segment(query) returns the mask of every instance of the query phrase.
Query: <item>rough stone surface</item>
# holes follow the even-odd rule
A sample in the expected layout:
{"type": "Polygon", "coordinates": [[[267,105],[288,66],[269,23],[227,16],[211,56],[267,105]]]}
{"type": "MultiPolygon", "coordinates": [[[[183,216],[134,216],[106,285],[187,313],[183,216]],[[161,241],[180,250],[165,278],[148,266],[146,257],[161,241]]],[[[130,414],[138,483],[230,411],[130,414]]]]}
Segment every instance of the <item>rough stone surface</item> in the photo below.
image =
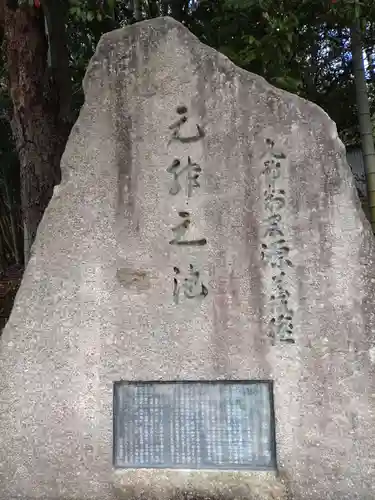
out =
{"type": "Polygon", "coordinates": [[[86,101],[71,134],[62,162],[62,180],[45,212],[12,314],[0,341],[0,499],[114,500],[133,497],[160,498],[199,491],[209,498],[230,492],[240,498],[288,498],[308,500],[369,500],[375,498],[374,345],[374,240],[359,204],[343,146],[329,117],[318,106],[268,85],[262,78],[237,68],[226,57],[201,44],[185,27],[169,18],[160,18],[103,35],[84,79],[86,101]],[[279,475],[176,471],[115,471],[112,467],[112,385],[116,380],[251,379],[273,379],[274,389],[279,475]],[[193,263],[208,294],[188,299],[181,288],[179,304],[173,301],[174,266],[185,273],[193,263]],[[203,169],[189,199],[186,192],[187,170],[178,178],[183,189],[173,196],[173,175],[166,170],[177,157],[183,166],[189,157],[203,169]],[[189,247],[170,244],[181,210],[192,214],[187,239],[207,239],[207,245],[189,247]],[[175,136],[169,126],[178,119],[176,107],[186,105],[189,119],[175,136]],[[204,139],[184,143],[175,139],[197,134],[196,123],[205,131],[204,139]]]}

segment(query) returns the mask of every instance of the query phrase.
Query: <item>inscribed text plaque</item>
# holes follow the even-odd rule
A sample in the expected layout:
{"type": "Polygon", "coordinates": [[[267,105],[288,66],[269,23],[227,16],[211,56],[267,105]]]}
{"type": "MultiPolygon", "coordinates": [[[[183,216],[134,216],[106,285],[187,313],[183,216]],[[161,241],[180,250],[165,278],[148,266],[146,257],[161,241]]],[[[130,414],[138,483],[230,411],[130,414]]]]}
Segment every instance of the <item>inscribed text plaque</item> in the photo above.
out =
{"type": "Polygon", "coordinates": [[[254,469],[275,469],[274,421],[272,403],[272,384],[268,382],[221,382],[119,382],[114,384],[114,466],[122,468],[254,469]]]}

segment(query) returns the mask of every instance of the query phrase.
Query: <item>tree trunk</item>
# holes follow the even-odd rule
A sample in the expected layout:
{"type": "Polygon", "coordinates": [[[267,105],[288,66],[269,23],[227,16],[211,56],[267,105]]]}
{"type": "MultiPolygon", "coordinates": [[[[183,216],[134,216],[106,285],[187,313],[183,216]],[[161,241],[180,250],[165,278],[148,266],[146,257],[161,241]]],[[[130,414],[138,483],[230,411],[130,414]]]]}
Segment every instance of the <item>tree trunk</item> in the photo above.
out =
{"type": "MultiPolygon", "coordinates": [[[[10,93],[13,105],[12,129],[20,162],[21,203],[24,232],[24,256],[26,265],[29,259],[31,247],[40,221],[53,193],[53,186],[60,182],[60,161],[71,127],[71,120],[69,106],[71,94],[70,79],[67,75],[61,75],[56,68],[48,66],[48,41],[45,31],[45,22],[43,10],[27,5],[17,6],[13,9],[8,8],[6,0],[0,0],[0,20],[4,33],[5,52],[9,81],[10,93]]],[[[67,71],[68,63],[65,59],[67,52],[64,48],[57,51],[63,73],[67,71]]],[[[52,36],[60,38],[55,42],[64,46],[65,41],[61,31],[58,35],[55,30],[52,36]]],[[[58,21],[65,27],[64,19],[59,18],[58,21]]],[[[55,54],[56,49],[51,48],[51,56],[55,54]]]]}
{"type": "Polygon", "coordinates": [[[373,231],[375,234],[375,152],[371,118],[364,66],[362,45],[361,38],[361,28],[359,18],[351,28],[351,37],[353,68],[355,81],[357,108],[358,112],[361,141],[367,180],[368,202],[369,216],[373,231]]]}
{"type": "Polygon", "coordinates": [[[186,0],[170,0],[171,14],[172,17],[176,20],[180,22],[183,22],[184,18],[184,8],[186,0]]]}
{"type": "Polygon", "coordinates": [[[157,0],[148,0],[147,4],[148,8],[148,16],[150,19],[158,17],[160,14],[158,2],[157,0]]]}
{"type": "Polygon", "coordinates": [[[5,204],[9,211],[10,232],[11,234],[13,245],[13,252],[15,261],[17,265],[21,264],[22,259],[21,259],[18,242],[17,233],[16,213],[15,208],[10,195],[7,180],[5,180],[4,187],[5,200],[5,204]]]}
{"type": "Polygon", "coordinates": [[[133,0],[133,13],[135,21],[138,22],[142,20],[142,9],[141,0],[133,0]]]}

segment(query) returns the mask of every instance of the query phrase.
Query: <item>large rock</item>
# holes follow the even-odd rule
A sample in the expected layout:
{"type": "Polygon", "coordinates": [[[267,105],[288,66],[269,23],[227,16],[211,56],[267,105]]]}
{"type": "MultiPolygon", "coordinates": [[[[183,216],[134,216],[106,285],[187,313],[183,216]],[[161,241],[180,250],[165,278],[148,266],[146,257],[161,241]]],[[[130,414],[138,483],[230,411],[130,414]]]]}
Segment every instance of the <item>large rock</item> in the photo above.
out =
{"type": "Polygon", "coordinates": [[[283,498],[282,487],[292,499],[366,500],[375,498],[374,348],[374,238],[360,207],[342,145],[333,122],[318,106],[275,88],[261,78],[240,69],[222,55],[200,43],[185,27],[169,18],[159,18],[103,35],[83,81],[86,100],[62,158],[62,180],[45,212],[12,313],[1,339],[0,368],[0,498],[111,500],[144,494],[147,498],[200,491],[207,496],[230,490],[238,498],[283,498]],[[129,470],[115,471],[112,466],[112,383],[121,380],[166,380],[273,379],[279,476],[271,473],[129,470]],[[179,238],[204,241],[192,246],[178,245],[179,238]],[[182,126],[170,127],[185,115],[188,119],[182,126]],[[200,275],[188,275],[190,264],[200,275]]]}

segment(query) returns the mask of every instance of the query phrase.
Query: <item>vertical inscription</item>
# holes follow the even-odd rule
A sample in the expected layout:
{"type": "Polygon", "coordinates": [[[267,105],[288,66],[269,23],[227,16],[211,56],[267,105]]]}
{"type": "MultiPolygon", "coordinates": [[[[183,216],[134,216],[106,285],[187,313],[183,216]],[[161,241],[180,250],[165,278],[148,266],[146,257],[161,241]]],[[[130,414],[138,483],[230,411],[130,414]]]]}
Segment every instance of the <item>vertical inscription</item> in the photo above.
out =
{"type": "MultiPolygon", "coordinates": [[[[200,187],[199,178],[202,171],[202,167],[188,156],[186,163],[180,158],[175,158],[166,170],[172,177],[169,192],[170,195],[175,196],[182,191],[182,182],[186,185],[186,200],[185,205],[187,205],[195,190],[200,187]]],[[[174,274],[173,281],[173,300],[175,304],[179,304],[181,295],[188,299],[198,298],[199,297],[203,298],[208,294],[208,290],[202,281],[200,275],[200,271],[190,264],[187,272],[182,270],[177,266],[173,267],[174,274]]],[[[185,210],[180,210],[178,213],[180,220],[171,230],[174,237],[169,241],[169,245],[197,247],[205,246],[207,242],[206,238],[200,238],[194,239],[187,237],[193,222],[190,213],[185,210]]],[[[205,133],[200,124],[196,125],[197,131],[196,135],[190,136],[183,135],[182,128],[188,119],[188,108],[183,105],[177,107],[176,112],[180,117],[168,127],[172,132],[168,145],[176,141],[183,143],[192,143],[200,140],[205,137],[205,133]]]]}
{"type": "Polygon", "coordinates": [[[274,150],[275,143],[270,139],[266,139],[266,143],[269,150],[264,160],[263,171],[266,187],[264,191],[264,205],[267,215],[264,221],[265,229],[261,245],[261,258],[272,269],[272,291],[269,297],[272,311],[272,316],[270,320],[270,336],[273,342],[277,341],[288,343],[294,343],[293,326],[293,319],[294,313],[289,304],[290,293],[287,287],[287,272],[293,265],[289,257],[290,249],[284,235],[283,219],[286,202],[285,191],[279,187],[282,171],[287,159],[285,154],[274,150]]]}

